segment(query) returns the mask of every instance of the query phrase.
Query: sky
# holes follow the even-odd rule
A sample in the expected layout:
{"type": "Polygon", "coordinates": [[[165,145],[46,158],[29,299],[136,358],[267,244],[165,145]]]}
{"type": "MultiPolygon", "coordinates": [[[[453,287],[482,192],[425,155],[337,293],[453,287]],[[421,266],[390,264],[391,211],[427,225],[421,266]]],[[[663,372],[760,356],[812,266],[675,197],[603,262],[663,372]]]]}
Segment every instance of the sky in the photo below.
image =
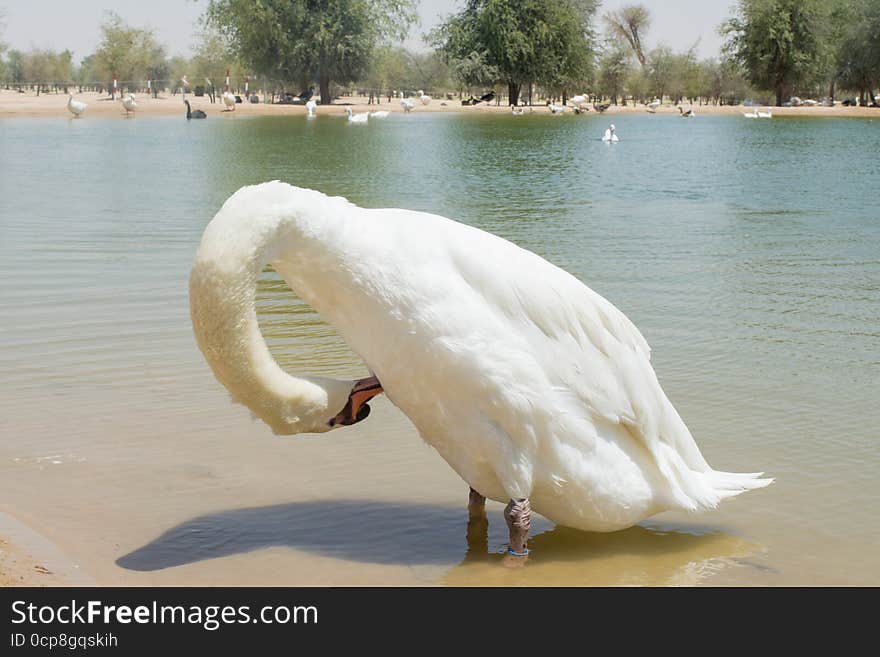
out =
{"type": "MultiPolygon", "coordinates": [[[[73,50],[75,62],[92,53],[99,40],[99,26],[109,10],[117,13],[128,23],[137,27],[153,27],[170,54],[190,55],[197,31],[196,22],[209,0],[61,0],[0,0],[0,10],[4,15],[5,28],[0,39],[13,48],[26,51],[32,47],[73,50]]],[[[701,57],[718,56],[721,41],[716,28],[728,16],[734,0],[603,0],[599,14],[639,1],[649,9],[653,20],[645,42],[649,49],[661,43],[671,46],[676,50],[685,50],[699,41],[697,50],[701,57]]],[[[425,50],[421,35],[437,24],[440,16],[451,13],[461,4],[460,0],[418,0],[420,26],[413,29],[405,45],[413,49],[425,50]]]]}

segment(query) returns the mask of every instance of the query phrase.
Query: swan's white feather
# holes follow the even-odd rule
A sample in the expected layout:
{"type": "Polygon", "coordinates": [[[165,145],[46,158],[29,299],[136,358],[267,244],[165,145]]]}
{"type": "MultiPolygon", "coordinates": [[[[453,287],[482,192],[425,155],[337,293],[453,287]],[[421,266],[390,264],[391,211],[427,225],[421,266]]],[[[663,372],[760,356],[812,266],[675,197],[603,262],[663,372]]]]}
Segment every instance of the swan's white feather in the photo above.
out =
{"type": "MultiPolygon", "coordinates": [[[[626,527],[658,512],[675,509],[700,510],[714,507],[721,499],[771,483],[759,475],[716,472],[707,465],[693,438],[661,388],[651,365],[649,345],[634,325],[616,307],[565,271],[502,238],[436,215],[396,209],[366,210],[340,199],[276,182],[241,189],[225,204],[209,228],[229,240],[252,232],[273,243],[268,258],[289,284],[333,326],[379,378],[389,398],[409,417],[421,434],[472,487],[493,500],[529,497],[534,510],[563,525],[604,532],[626,527]]],[[[229,248],[204,242],[199,251],[229,248]]]]}

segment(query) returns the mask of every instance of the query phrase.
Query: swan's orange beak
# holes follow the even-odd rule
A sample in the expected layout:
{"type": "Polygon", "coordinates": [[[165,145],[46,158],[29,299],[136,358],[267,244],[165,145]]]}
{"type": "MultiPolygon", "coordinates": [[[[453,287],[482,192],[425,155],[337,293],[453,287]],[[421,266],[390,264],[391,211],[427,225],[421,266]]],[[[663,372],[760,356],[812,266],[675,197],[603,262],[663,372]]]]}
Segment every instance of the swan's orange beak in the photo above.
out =
{"type": "Polygon", "coordinates": [[[381,384],[376,377],[370,377],[356,382],[352,389],[347,403],[342,412],[328,422],[331,427],[341,425],[348,426],[364,420],[370,414],[370,408],[367,402],[384,391],[381,384]]]}

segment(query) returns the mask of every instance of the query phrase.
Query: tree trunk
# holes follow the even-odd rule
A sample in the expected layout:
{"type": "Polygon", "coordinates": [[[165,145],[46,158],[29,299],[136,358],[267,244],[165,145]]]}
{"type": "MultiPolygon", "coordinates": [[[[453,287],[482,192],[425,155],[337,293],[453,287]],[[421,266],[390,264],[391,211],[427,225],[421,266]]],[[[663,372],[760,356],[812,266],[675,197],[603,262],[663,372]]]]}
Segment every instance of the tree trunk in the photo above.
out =
{"type": "Polygon", "coordinates": [[[783,101],[783,87],[780,83],[776,87],[776,106],[781,108],[783,101]]]}
{"type": "Polygon", "coordinates": [[[329,105],[332,101],[329,85],[330,83],[329,76],[322,72],[319,76],[319,82],[321,101],[321,105],[329,105]]]}
{"type": "Polygon", "coordinates": [[[508,91],[509,105],[514,106],[518,105],[519,95],[521,85],[513,82],[508,81],[508,91]]]}
{"type": "Polygon", "coordinates": [[[834,103],[835,93],[835,81],[836,80],[832,79],[829,86],[829,97],[831,101],[832,107],[834,103]]]}

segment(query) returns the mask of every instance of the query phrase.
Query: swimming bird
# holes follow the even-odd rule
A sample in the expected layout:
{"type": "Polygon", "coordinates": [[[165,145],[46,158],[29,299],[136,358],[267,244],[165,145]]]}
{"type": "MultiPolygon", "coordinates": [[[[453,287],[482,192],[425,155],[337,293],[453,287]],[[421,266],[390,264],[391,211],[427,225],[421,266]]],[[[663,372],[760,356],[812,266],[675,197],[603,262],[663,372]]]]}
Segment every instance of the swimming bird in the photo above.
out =
{"type": "Polygon", "coordinates": [[[351,107],[346,107],[347,119],[349,123],[363,124],[367,123],[369,118],[369,114],[365,113],[354,114],[351,107]]]}
{"type": "Polygon", "coordinates": [[[520,116],[524,114],[524,110],[522,107],[512,106],[511,107],[511,111],[514,116],[520,116]]]}
{"type": "Polygon", "coordinates": [[[412,99],[404,98],[399,102],[404,110],[404,112],[409,113],[415,107],[415,103],[412,99]]]}
{"type": "Polygon", "coordinates": [[[756,108],[750,112],[743,113],[744,118],[759,118],[759,115],[756,108]]]}
{"type": "Polygon", "coordinates": [[[619,138],[616,132],[615,124],[611,124],[606,130],[602,138],[602,142],[618,142],[619,138]]]}
{"type": "Polygon", "coordinates": [[[126,112],[126,116],[136,111],[137,105],[135,98],[133,94],[129,93],[122,100],[122,104],[126,112]]]}
{"type": "Polygon", "coordinates": [[[194,119],[205,119],[207,116],[205,112],[199,109],[191,110],[190,104],[188,100],[184,100],[187,109],[186,114],[187,120],[194,119]]]}
{"type": "Polygon", "coordinates": [[[565,110],[565,106],[557,105],[551,102],[548,102],[548,108],[552,114],[562,114],[565,110]]]}
{"type": "Polygon", "coordinates": [[[762,112],[758,111],[757,113],[757,117],[760,118],[772,118],[772,110],[768,107],[766,112],[762,112]]]}
{"type": "Polygon", "coordinates": [[[74,100],[73,94],[69,92],[69,100],[67,104],[67,108],[74,116],[74,118],[78,118],[83,115],[87,107],[87,104],[83,102],[74,100]]]}
{"type": "Polygon", "coordinates": [[[234,95],[227,89],[222,95],[222,100],[224,104],[227,108],[227,109],[223,111],[235,111],[236,100],[234,95]]]}
{"type": "Polygon", "coordinates": [[[431,102],[432,98],[424,93],[423,91],[419,90],[417,93],[420,101],[423,105],[427,105],[431,102]]]}
{"type": "Polygon", "coordinates": [[[606,103],[600,104],[593,103],[593,109],[599,113],[603,113],[610,107],[610,103],[606,103]]]}
{"type": "Polygon", "coordinates": [[[721,500],[771,483],[759,475],[713,471],[662,388],[650,363],[650,348],[640,332],[621,311],[573,276],[530,251],[482,230],[429,213],[397,209],[362,209],[346,200],[276,181],[242,188],[228,199],[204,231],[190,274],[190,311],[196,342],[220,382],[278,435],[328,432],[366,419],[370,400],[383,391],[471,488],[469,509],[478,513],[487,498],[505,503],[511,554],[525,555],[531,509],[559,524],[590,531],[618,531],[666,510],[700,511],[715,508],[721,500]],[[371,375],[357,381],[287,374],[274,360],[261,334],[255,310],[255,287],[267,263],[337,332],[368,367],[371,375]]]}
{"type": "Polygon", "coordinates": [[[387,118],[389,116],[390,112],[386,110],[380,110],[376,111],[372,111],[368,113],[370,118],[381,119],[387,118]]]}
{"type": "Polygon", "coordinates": [[[305,104],[306,109],[308,117],[314,117],[317,105],[316,101],[310,98],[305,104]]]}
{"type": "Polygon", "coordinates": [[[691,118],[695,116],[695,112],[692,108],[685,112],[682,107],[679,106],[678,108],[680,112],[680,116],[683,118],[691,118]]]}

